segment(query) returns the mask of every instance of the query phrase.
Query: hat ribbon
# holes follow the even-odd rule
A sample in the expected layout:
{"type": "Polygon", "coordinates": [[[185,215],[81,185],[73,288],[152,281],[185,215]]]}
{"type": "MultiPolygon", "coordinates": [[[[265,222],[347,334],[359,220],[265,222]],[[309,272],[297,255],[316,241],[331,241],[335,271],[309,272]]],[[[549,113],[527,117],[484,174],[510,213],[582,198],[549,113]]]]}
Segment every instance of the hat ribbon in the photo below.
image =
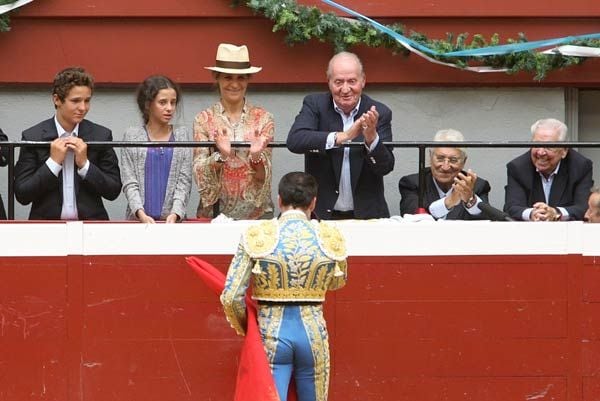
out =
{"type": "Polygon", "coordinates": [[[242,62],[226,61],[216,60],[216,67],[224,68],[241,69],[249,68],[251,67],[250,62],[242,62]]]}

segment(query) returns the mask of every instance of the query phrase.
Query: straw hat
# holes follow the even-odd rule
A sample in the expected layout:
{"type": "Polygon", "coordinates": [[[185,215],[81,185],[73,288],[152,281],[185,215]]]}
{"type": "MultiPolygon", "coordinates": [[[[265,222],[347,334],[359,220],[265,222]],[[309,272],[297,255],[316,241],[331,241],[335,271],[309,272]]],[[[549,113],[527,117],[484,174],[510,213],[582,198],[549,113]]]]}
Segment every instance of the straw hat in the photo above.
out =
{"type": "Polygon", "coordinates": [[[216,62],[214,67],[203,67],[206,69],[222,73],[239,74],[253,74],[262,70],[262,67],[251,66],[249,59],[249,54],[247,46],[244,45],[240,46],[236,46],[231,44],[221,43],[218,47],[216,57],[216,62]]]}

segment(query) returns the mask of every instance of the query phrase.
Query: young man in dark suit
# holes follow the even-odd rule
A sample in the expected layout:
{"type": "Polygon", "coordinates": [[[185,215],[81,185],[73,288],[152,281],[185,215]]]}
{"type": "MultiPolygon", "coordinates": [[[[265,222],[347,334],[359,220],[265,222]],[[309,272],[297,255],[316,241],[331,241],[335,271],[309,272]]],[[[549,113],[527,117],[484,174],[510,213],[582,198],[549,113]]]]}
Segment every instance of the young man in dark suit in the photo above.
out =
{"type": "MultiPolygon", "coordinates": [[[[527,152],[507,163],[507,184],[505,188],[505,202],[504,209],[513,219],[528,221],[555,221],[582,220],[586,211],[589,192],[593,184],[592,161],[572,149],[557,147],[533,147],[527,152]]],[[[567,128],[563,122],[555,119],[543,119],[535,122],[531,128],[533,142],[562,142],[566,140],[567,128]]]]}
{"type": "Polygon", "coordinates": [[[370,98],[362,93],[366,80],[361,62],[354,53],[342,52],[337,54],[330,60],[327,73],[329,93],[312,94],[305,97],[302,107],[288,135],[287,146],[290,151],[305,155],[305,171],[316,178],[319,186],[315,212],[321,219],[364,219],[389,217],[389,211],[384,195],[383,177],[394,169],[394,158],[392,151],[382,143],[392,140],[391,120],[392,112],[387,106],[370,98]],[[362,143],[360,147],[342,147],[347,142],[362,143]]]}
{"type": "Polygon", "coordinates": [[[53,84],[52,97],[56,115],[22,132],[22,141],[46,141],[51,142],[49,147],[22,147],[15,168],[15,197],[23,205],[32,204],[29,219],[36,220],[109,220],[101,198],[115,200],[121,191],[121,183],[117,157],[113,149],[96,147],[88,149],[87,142],[94,141],[112,141],[112,135],[109,129],[84,119],[89,110],[93,89],[93,79],[83,68],[71,67],[60,71],[56,76],[53,84]]]}

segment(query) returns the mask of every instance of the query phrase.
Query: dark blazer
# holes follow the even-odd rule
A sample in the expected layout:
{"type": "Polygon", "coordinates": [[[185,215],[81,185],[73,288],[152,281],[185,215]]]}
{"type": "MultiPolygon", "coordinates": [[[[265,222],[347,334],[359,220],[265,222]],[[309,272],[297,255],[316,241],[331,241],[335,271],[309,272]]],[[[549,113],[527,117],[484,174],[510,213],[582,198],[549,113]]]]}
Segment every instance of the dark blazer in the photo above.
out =
{"type": "MultiPolygon", "coordinates": [[[[593,184],[592,161],[570,148],[567,155],[561,162],[558,173],[553,182],[550,193],[548,204],[553,207],[564,207],[568,212],[571,220],[582,220],[587,208],[587,202],[590,190],[593,184]]],[[[507,184],[505,188],[505,202],[504,209],[513,219],[522,220],[522,214],[525,209],[530,208],[537,202],[545,202],[545,199],[541,179],[531,160],[530,150],[507,164],[507,184]]]]}
{"type": "MultiPolygon", "coordinates": [[[[36,148],[32,147],[23,147],[20,151],[20,155],[15,167],[15,195],[17,200],[24,205],[32,203],[29,219],[60,219],[62,207],[62,170],[57,178],[45,164],[50,155],[49,147],[36,148]]],[[[79,220],[108,220],[108,215],[103,205],[102,198],[113,200],[117,198],[121,189],[120,172],[116,155],[112,148],[88,147],[87,154],[90,165],[85,179],[81,179],[75,170],[75,193],[79,220]]],[[[22,141],[51,141],[58,137],[55,124],[54,118],[50,118],[22,132],[22,141]]],[[[84,119],[79,126],[78,136],[86,142],[97,141],[112,141],[111,130],[84,119]]]]}
{"type": "MultiPolygon", "coordinates": [[[[419,178],[418,174],[411,174],[401,178],[398,185],[401,196],[400,207],[401,216],[407,213],[414,214],[418,207],[418,202],[419,178]]],[[[424,203],[423,207],[428,210],[430,205],[441,198],[434,184],[434,180],[430,168],[425,168],[425,180],[426,186],[423,199],[424,203]]],[[[486,219],[489,217],[483,213],[476,216],[471,215],[462,205],[458,205],[450,210],[446,218],[448,220],[463,220],[486,219]]],[[[479,177],[475,180],[474,193],[484,202],[489,203],[488,195],[491,189],[489,182],[479,177]]]]}
{"type": "MultiPolygon", "coordinates": [[[[8,163],[8,157],[9,149],[6,147],[0,147],[0,166],[6,166],[8,163]]],[[[4,205],[1,194],[0,196],[0,220],[5,220],[8,218],[7,217],[4,205]]],[[[8,137],[4,134],[2,130],[0,128],[0,141],[8,141],[8,137]]]]}
{"type": "MultiPolygon", "coordinates": [[[[327,137],[330,133],[343,131],[343,123],[339,114],[334,110],[332,97],[330,93],[308,95],[304,99],[301,111],[297,116],[287,138],[287,148],[294,153],[305,154],[305,171],[316,178],[319,185],[315,212],[320,218],[327,219],[331,218],[331,213],[337,199],[344,151],[343,147],[326,150],[327,137]]],[[[356,118],[358,118],[375,104],[379,115],[377,131],[379,137],[379,143],[372,152],[368,153],[364,146],[350,149],[350,168],[355,217],[361,219],[389,217],[389,211],[384,195],[383,177],[394,169],[394,157],[391,149],[382,144],[392,140],[391,122],[392,112],[387,106],[363,94],[356,118]]],[[[354,139],[354,142],[365,142],[361,135],[354,139]]]]}

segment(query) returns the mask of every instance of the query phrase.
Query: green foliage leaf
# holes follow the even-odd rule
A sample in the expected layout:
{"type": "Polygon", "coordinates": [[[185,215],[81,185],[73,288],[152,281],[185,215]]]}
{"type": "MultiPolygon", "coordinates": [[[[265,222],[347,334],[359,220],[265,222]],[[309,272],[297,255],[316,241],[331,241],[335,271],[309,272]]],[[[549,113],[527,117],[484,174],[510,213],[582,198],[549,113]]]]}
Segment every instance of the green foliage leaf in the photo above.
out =
{"type": "MultiPolygon", "coordinates": [[[[243,3],[257,14],[260,14],[274,22],[273,31],[286,31],[285,43],[289,45],[306,42],[313,39],[332,44],[336,52],[348,49],[357,45],[365,45],[371,47],[383,47],[388,49],[394,54],[410,55],[410,52],[391,37],[375,29],[369,23],[340,17],[332,13],[322,13],[317,7],[300,5],[295,0],[248,0],[243,3]]],[[[433,58],[446,62],[452,62],[464,68],[474,63],[478,65],[507,69],[507,73],[512,74],[523,71],[533,74],[536,80],[543,80],[549,72],[582,63],[587,58],[556,55],[546,55],[535,52],[521,52],[504,55],[452,58],[438,56],[433,58]]],[[[474,34],[469,41],[469,33],[447,33],[446,39],[431,39],[420,33],[411,31],[407,36],[403,25],[397,24],[387,26],[391,29],[441,53],[501,45],[500,36],[496,33],[486,40],[482,34],[474,34]]],[[[600,40],[588,40],[571,43],[580,46],[600,47],[600,40]]],[[[523,43],[528,41],[525,34],[521,32],[516,38],[507,38],[506,43],[523,43]]],[[[242,0],[233,0],[233,5],[239,5],[242,0]]]]}
{"type": "Polygon", "coordinates": [[[0,32],[6,32],[10,31],[10,20],[8,15],[6,14],[0,16],[0,32]]]}
{"type": "MultiPolygon", "coordinates": [[[[388,49],[394,54],[411,55],[409,51],[391,37],[375,29],[366,22],[340,17],[330,12],[324,13],[314,6],[299,5],[295,0],[229,0],[232,7],[244,5],[255,13],[273,21],[273,32],[282,31],[286,32],[285,43],[291,46],[297,43],[304,43],[314,39],[323,42],[331,43],[336,52],[347,50],[356,45],[363,45],[376,48],[382,47],[388,49]]],[[[522,71],[533,74],[535,80],[543,80],[552,70],[558,70],[582,63],[587,58],[558,55],[547,55],[535,52],[521,52],[502,55],[454,58],[438,56],[433,58],[446,62],[453,62],[462,67],[466,67],[473,64],[506,69],[510,75],[522,71]]],[[[400,24],[391,24],[388,28],[440,53],[501,45],[500,37],[496,32],[488,40],[482,34],[473,34],[471,40],[469,33],[447,33],[445,39],[431,39],[421,33],[411,31],[408,35],[404,26],[400,24]]],[[[578,40],[570,44],[579,46],[600,47],[600,40],[578,40]]],[[[0,15],[0,32],[10,31],[10,22],[8,14],[0,15]]],[[[505,44],[529,42],[524,32],[520,32],[516,38],[507,38],[505,44]]],[[[0,5],[11,4],[17,0],[0,0],[0,5]]]]}

